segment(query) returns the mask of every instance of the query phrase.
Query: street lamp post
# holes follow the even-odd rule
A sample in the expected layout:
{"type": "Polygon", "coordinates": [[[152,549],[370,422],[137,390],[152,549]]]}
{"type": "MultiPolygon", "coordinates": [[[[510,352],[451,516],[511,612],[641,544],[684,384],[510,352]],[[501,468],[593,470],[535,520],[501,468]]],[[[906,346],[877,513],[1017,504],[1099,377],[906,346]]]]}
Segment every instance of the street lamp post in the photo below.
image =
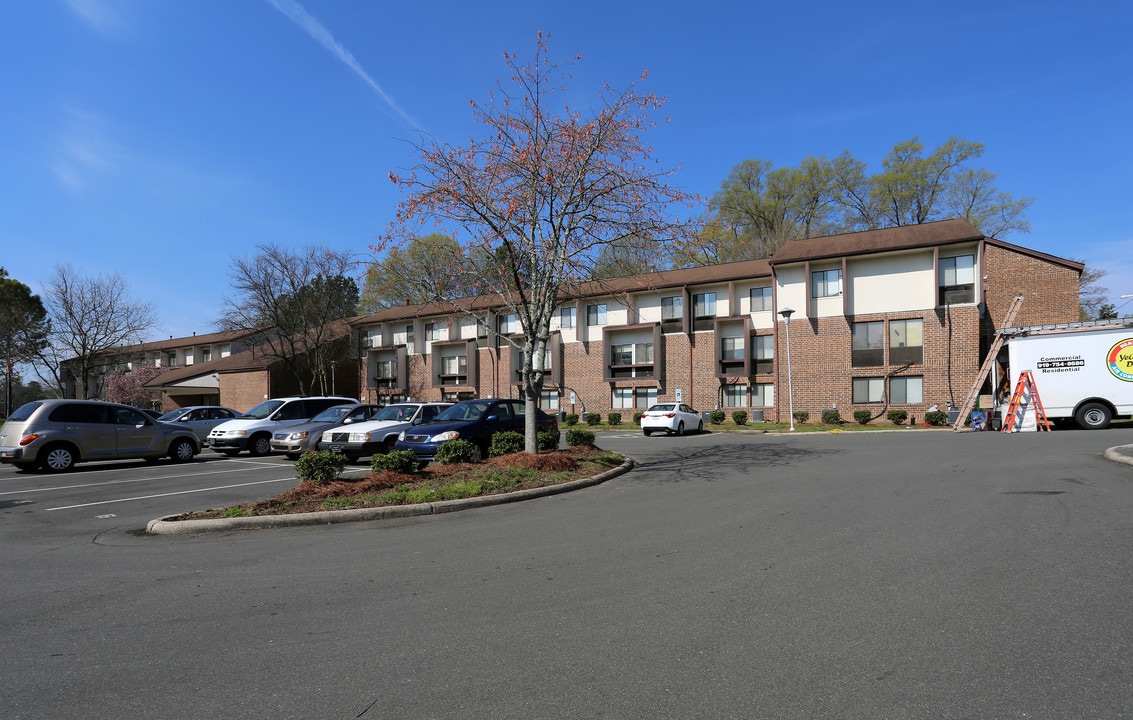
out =
{"type": "Polygon", "coordinates": [[[788,307],[785,307],[777,313],[782,316],[785,323],[786,337],[787,359],[788,392],[790,423],[790,431],[795,431],[795,424],[793,408],[793,394],[791,364],[791,349],[789,328],[790,324],[790,320],[794,310],[788,307]]]}

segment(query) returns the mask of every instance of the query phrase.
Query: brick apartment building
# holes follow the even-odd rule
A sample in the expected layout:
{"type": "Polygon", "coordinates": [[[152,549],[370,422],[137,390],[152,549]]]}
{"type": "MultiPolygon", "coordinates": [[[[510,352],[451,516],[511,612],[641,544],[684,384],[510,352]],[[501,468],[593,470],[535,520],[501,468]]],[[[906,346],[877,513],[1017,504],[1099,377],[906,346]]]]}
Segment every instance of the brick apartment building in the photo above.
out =
{"type": "MultiPolygon", "coordinates": [[[[984,236],[964,220],[947,221],[788,242],[769,259],[661,272],[587,284],[565,297],[552,324],[541,407],[551,410],[631,413],[658,401],[680,399],[700,409],[735,408],[772,421],[787,421],[787,332],[781,311],[793,310],[789,326],[794,407],[817,418],[822,410],[836,407],[844,419],[857,410],[905,409],[919,415],[932,405],[960,404],[970,389],[990,339],[1017,293],[1026,296],[1014,326],[1077,321],[1080,264],[984,236]]],[[[484,297],[443,304],[401,306],[352,321],[362,347],[360,388],[365,401],[456,400],[477,397],[521,397],[520,354],[506,339],[519,331],[516,317],[484,297]]]]}

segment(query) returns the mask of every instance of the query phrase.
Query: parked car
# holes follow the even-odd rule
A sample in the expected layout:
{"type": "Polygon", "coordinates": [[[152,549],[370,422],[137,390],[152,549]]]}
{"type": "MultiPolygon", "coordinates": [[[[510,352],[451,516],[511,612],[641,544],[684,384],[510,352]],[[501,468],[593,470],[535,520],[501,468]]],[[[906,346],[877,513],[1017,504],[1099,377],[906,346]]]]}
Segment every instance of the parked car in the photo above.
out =
{"type": "MultiPolygon", "coordinates": [[[[469,440],[476,448],[477,459],[487,457],[492,435],[504,431],[524,432],[526,410],[524,401],[503,399],[478,399],[457,403],[439,413],[432,422],[420,424],[403,431],[395,444],[396,449],[413,451],[421,462],[432,462],[441,443],[453,439],[469,440]]],[[[536,423],[538,430],[558,430],[557,419],[538,409],[538,417],[536,423]]]]}
{"type": "Polygon", "coordinates": [[[297,459],[301,454],[315,450],[323,431],[333,428],[367,420],[382,408],[375,404],[362,404],[354,403],[333,406],[317,414],[309,421],[274,433],[270,444],[273,451],[285,453],[287,459],[297,459]]]}
{"type": "Polygon", "coordinates": [[[144,459],[154,461],[166,455],[179,463],[190,461],[200,451],[200,443],[192,431],[153,420],[135,407],[99,401],[48,399],[28,403],[15,410],[0,429],[0,462],[11,464],[25,471],[38,466],[49,472],[69,471],[76,462],[118,459],[144,459]]]}
{"type": "Polygon", "coordinates": [[[392,449],[400,433],[414,425],[432,421],[443,410],[450,407],[453,403],[398,403],[381,408],[372,418],[366,421],[324,431],[317,445],[318,450],[328,450],[346,455],[350,462],[356,462],[360,457],[387,452],[392,449]]]}
{"type": "Polygon", "coordinates": [[[226,421],[237,417],[241,414],[232,409],[219,406],[186,406],[169,412],[157,418],[159,421],[173,423],[187,429],[191,429],[202,443],[207,446],[207,437],[213,428],[226,421]]]}
{"type": "Polygon", "coordinates": [[[358,403],[355,399],[340,397],[286,397],[267,400],[235,419],[224,422],[213,429],[208,436],[209,447],[216,451],[233,457],[244,450],[255,456],[271,454],[271,438],[276,431],[309,421],[313,416],[334,405],[358,403]]]}
{"type": "Polygon", "coordinates": [[[641,425],[644,435],[649,436],[653,431],[657,430],[672,434],[682,435],[695,428],[696,433],[703,432],[703,421],[700,413],[685,403],[674,403],[657,403],[647,409],[643,414],[641,420],[641,425]]]}

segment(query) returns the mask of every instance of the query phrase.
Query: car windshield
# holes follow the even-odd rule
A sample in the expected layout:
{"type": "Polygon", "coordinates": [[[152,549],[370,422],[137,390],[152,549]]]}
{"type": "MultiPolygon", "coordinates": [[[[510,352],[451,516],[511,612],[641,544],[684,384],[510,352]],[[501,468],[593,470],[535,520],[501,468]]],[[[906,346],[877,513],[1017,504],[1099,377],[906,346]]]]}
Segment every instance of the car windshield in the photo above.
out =
{"type": "Polygon", "coordinates": [[[281,400],[268,400],[256,406],[240,417],[248,418],[263,419],[268,417],[285,403],[281,400]]]}
{"type": "Polygon", "coordinates": [[[190,411],[189,410],[182,408],[166,413],[157,418],[159,421],[166,422],[171,422],[175,421],[183,415],[190,411]]]}
{"type": "Polygon", "coordinates": [[[490,404],[489,402],[471,401],[458,403],[446,409],[438,414],[433,420],[437,422],[452,421],[472,421],[480,419],[486,412],[490,404]]]}
{"type": "Polygon", "coordinates": [[[648,408],[647,412],[672,412],[676,407],[672,404],[658,404],[648,408]]]}
{"type": "Polygon", "coordinates": [[[372,419],[386,421],[406,421],[410,419],[416,410],[416,406],[404,405],[392,405],[383,408],[376,413],[372,419]]]}
{"type": "Polygon", "coordinates": [[[355,407],[351,405],[343,405],[329,408],[316,415],[312,418],[312,422],[335,422],[341,419],[355,407]]]}

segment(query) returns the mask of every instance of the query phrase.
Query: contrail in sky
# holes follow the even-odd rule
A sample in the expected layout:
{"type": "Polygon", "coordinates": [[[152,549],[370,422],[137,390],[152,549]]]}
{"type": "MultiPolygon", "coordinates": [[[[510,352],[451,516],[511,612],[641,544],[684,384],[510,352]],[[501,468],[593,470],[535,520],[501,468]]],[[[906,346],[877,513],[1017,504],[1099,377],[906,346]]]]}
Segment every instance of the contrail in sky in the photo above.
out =
{"type": "Polygon", "coordinates": [[[334,38],[330,31],[311,15],[295,0],[266,0],[272,5],[328,50],[352,70],[376,92],[392,112],[413,129],[419,129],[420,125],[415,119],[400,108],[397,104],[361,66],[354,56],[334,38]]]}

